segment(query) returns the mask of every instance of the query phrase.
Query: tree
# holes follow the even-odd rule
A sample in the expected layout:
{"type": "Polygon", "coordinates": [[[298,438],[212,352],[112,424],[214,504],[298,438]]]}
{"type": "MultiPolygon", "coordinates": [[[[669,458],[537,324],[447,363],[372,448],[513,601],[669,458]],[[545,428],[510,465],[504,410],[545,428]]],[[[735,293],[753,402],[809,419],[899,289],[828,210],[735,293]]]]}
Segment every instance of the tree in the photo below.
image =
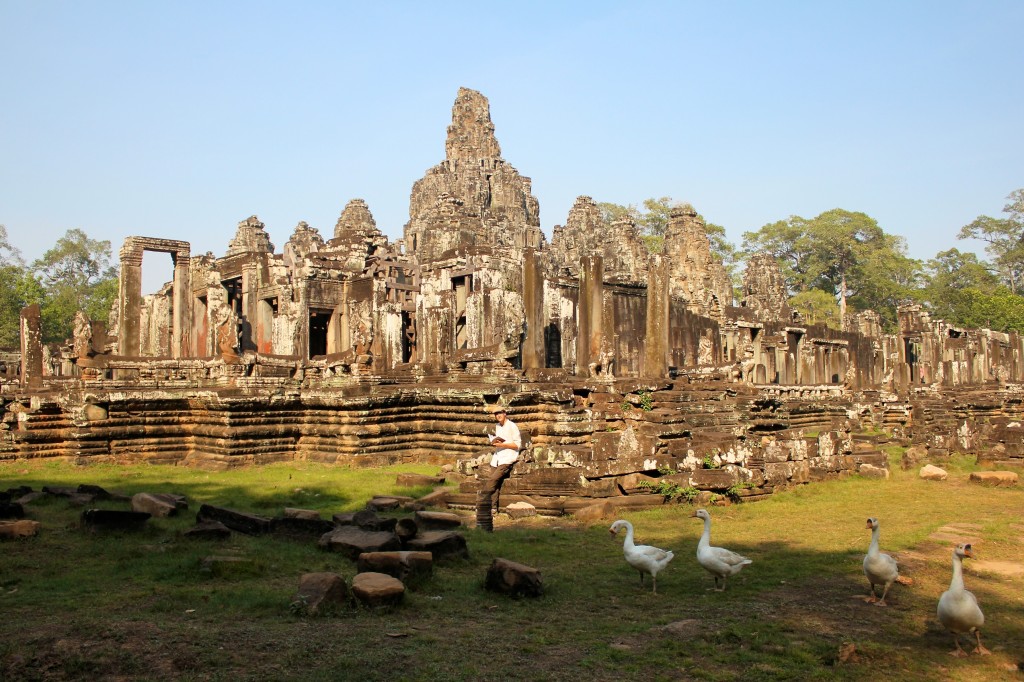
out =
{"type": "Polygon", "coordinates": [[[31,276],[34,281],[32,297],[41,305],[43,340],[47,342],[62,341],[72,336],[74,315],[80,310],[94,320],[106,320],[118,292],[118,279],[117,268],[111,265],[111,246],[109,241],[90,240],[82,230],[72,229],[39,259],[32,264],[31,276]]]}
{"type": "Polygon", "coordinates": [[[822,324],[832,328],[840,329],[840,311],[834,296],[820,289],[808,289],[798,293],[791,298],[789,302],[792,309],[800,313],[803,319],[809,324],[822,324]]]}
{"type": "Polygon", "coordinates": [[[832,295],[838,303],[840,318],[845,320],[848,304],[857,310],[873,309],[879,313],[887,327],[894,327],[898,302],[913,295],[920,273],[920,263],[907,257],[905,241],[900,237],[885,233],[872,218],[863,213],[834,209],[809,220],[798,216],[766,225],[756,232],[744,233],[744,253],[767,252],[777,258],[791,294],[817,289],[832,295]]]}
{"type": "Polygon", "coordinates": [[[24,262],[19,251],[10,244],[6,227],[0,224],[0,348],[15,349],[20,345],[20,311],[25,305],[25,274],[24,262]]]}
{"type": "Polygon", "coordinates": [[[1008,214],[1008,218],[995,218],[985,215],[978,216],[973,222],[962,227],[958,235],[959,239],[975,238],[987,243],[986,252],[992,257],[994,266],[1012,293],[1016,294],[1024,274],[1024,189],[1018,189],[1007,196],[1009,202],[1003,207],[1003,212],[1008,214]]]}

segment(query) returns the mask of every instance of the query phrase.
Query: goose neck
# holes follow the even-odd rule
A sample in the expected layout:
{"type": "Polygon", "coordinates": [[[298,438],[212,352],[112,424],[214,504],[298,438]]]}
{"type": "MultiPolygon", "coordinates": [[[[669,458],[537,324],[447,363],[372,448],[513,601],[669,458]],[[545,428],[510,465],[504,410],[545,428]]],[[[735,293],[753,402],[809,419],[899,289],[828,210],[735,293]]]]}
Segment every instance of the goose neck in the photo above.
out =
{"type": "Polygon", "coordinates": [[[963,591],[964,587],[962,572],[962,560],[958,555],[954,553],[953,558],[953,571],[950,586],[950,591],[963,591]]]}

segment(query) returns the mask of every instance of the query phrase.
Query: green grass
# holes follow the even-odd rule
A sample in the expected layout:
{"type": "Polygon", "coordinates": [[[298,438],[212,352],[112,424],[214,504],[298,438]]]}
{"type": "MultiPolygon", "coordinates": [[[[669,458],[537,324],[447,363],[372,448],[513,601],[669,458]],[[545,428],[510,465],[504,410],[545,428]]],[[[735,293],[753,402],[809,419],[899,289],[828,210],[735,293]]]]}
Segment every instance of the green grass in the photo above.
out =
{"type": "MultiPolygon", "coordinates": [[[[712,539],[755,560],[723,593],[707,592],[712,580],[694,561],[701,525],[684,503],[624,515],[636,525],[637,542],[674,549],[677,557],[659,577],[659,594],[643,589],[603,522],[587,527],[568,518],[509,521],[501,516],[494,534],[465,530],[472,558],[437,564],[433,575],[398,608],[378,612],[360,609],[314,618],[297,616],[290,607],[301,573],[332,570],[351,580],[354,563],[305,541],[235,535],[225,544],[183,539],[201,502],[276,516],[285,506],[318,509],[323,515],[360,508],[374,493],[422,494],[430,490],[395,488],[396,471],[434,472],[433,467],[409,466],[373,470],[298,463],[216,472],[174,467],[81,467],[37,461],[0,463],[0,487],[95,483],[115,492],[174,492],[188,495],[192,507],[181,518],[153,519],[137,534],[92,534],[78,527],[81,509],[50,497],[30,505],[29,515],[44,524],[39,538],[0,544],[0,679],[367,680],[576,680],[737,680],[1014,679],[1010,669],[1024,658],[1024,593],[1021,579],[973,569],[984,561],[1021,562],[1024,555],[1024,490],[982,488],[965,482],[974,458],[955,457],[945,464],[951,480],[929,483],[895,467],[891,480],[846,479],[783,491],[763,502],[712,508],[712,539]],[[976,523],[978,561],[967,565],[966,583],[980,600],[988,618],[982,639],[994,655],[958,660],[946,655],[953,644],[935,621],[935,602],[949,583],[951,542],[929,536],[952,523],[976,523]],[[864,526],[868,515],[882,520],[882,549],[896,554],[914,586],[894,586],[889,609],[874,608],[856,597],[867,592],[860,564],[870,538],[864,526]],[[543,572],[546,594],[540,599],[511,600],[482,589],[487,565],[498,556],[535,566],[543,572]],[[214,554],[248,557],[258,565],[256,574],[213,579],[198,570],[202,558],[214,554]],[[838,662],[838,651],[847,641],[855,644],[858,661],[838,662]]],[[[96,506],[124,509],[124,503],[106,502],[96,506]]]]}

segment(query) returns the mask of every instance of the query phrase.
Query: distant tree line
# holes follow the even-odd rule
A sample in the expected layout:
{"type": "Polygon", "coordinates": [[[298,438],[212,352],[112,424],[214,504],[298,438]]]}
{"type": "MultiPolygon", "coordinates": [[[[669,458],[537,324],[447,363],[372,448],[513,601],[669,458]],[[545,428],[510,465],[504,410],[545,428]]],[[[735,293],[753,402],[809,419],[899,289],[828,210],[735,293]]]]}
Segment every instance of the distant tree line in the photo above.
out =
{"type": "MultiPolygon", "coordinates": [[[[961,228],[957,238],[984,241],[987,260],[953,247],[924,262],[907,257],[905,238],[887,233],[871,216],[836,208],[809,219],[794,215],[745,233],[739,249],[728,241],[724,227],[705,221],[712,252],[719,257],[738,285],[746,258],[763,251],[777,258],[790,296],[790,305],[808,321],[838,328],[844,315],[868,309],[878,312],[887,331],[896,329],[896,307],[903,302],[919,302],[937,318],[962,327],[1024,332],[1024,188],[1009,194],[1001,219],[983,215],[961,228]]],[[[42,257],[27,265],[18,250],[10,244],[6,228],[0,224],[0,348],[14,349],[19,346],[20,310],[29,304],[40,304],[44,342],[61,342],[71,337],[75,313],[80,310],[94,320],[106,321],[118,294],[118,274],[109,241],[92,240],[80,229],[70,229],[42,257]]],[[[671,211],[680,204],[667,197],[645,199],[640,206],[599,203],[605,221],[627,217],[633,220],[651,252],[660,252],[671,211]]]]}

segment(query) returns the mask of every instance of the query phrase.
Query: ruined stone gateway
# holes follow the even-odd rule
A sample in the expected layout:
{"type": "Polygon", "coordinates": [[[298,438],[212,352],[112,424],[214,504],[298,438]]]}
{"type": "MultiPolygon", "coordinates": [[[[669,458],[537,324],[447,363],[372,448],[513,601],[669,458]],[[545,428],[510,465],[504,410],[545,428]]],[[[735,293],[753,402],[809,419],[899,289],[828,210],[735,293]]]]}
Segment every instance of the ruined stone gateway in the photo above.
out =
{"type": "MultiPolygon", "coordinates": [[[[462,88],[454,104],[444,159],[413,185],[403,239],[390,243],[361,199],[349,201],[328,238],[301,222],[278,254],[258,217],[241,221],[223,256],[193,255],[187,242],[133,235],[121,247],[120,301],[107,323],[79,317],[73,340],[56,349],[40,344],[38,307],[24,310],[19,373],[10,370],[3,386],[2,458],[63,457],[79,462],[152,462],[224,467],[295,459],[363,465],[416,461],[455,464],[467,474],[485,448],[491,406],[501,403],[531,440],[501,500],[529,501],[548,513],[571,511],[600,498],[626,506],[661,502],[651,487],[665,476],[676,485],[755,499],[783,486],[856,472],[884,475],[887,464],[878,442],[893,438],[943,451],[977,452],[1005,463],[1021,463],[1024,348],[1018,335],[952,328],[911,306],[900,310],[900,333],[886,336],[871,312],[847,320],[843,332],[804,323],[790,311],[778,265],[765,255],[750,259],[737,303],[727,271],[712,254],[702,220],[689,204],[673,210],[661,254],[650,255],[631,220],[604,225],[596,201],[582,195],[547,242],[530,182],[502,157],[485,96],[462,88]],[[147,250],[172,254],[174,279],[154,295],[141,295],[142,254],[147,250]]],[[[470,501],[473,484],[468,479],[453,502],[470,501]]]]}

